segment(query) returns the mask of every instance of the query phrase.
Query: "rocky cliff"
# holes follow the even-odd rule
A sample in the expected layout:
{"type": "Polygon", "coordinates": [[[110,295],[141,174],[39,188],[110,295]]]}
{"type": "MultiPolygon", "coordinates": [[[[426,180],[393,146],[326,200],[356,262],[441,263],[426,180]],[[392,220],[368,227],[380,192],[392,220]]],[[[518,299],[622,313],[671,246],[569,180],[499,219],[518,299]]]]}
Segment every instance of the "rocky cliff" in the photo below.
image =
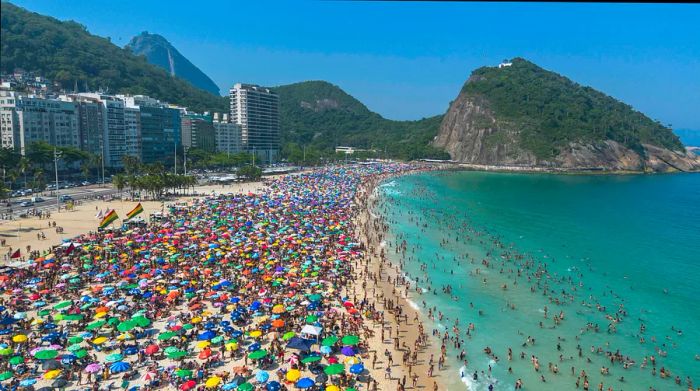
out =
{"type": "Polygon", "coordinates": [[[510,66],[499,68],[481,68],[473,73],[445,115],[433,144],[449,153],[453,160],[470,164],[578,169],[668,172],[673,171],[700,171],[700,159],[697,155],[687,152],[671,131],[628,106],[590,88],[581,86],[522,59],[515,59],[510,66]]]}

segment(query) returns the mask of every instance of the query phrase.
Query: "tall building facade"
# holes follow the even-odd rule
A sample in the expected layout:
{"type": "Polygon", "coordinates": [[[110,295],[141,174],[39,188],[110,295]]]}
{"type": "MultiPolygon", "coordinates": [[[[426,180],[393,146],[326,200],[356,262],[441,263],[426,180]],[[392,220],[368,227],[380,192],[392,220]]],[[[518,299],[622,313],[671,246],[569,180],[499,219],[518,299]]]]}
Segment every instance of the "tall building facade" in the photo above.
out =
{"type": "Polygon", "coordinates": [[[126,150],[126,155],[137,157],[140,161],[142,154],[142,146],[141,142],[142,138],[141,134],[140,113],[140,109],[137,107],[131,107],[127,106],[125,109],[125,128],[126,150]]]}
{"type": "Polygon", "coordinates": [[[16,101],[17,97],[15,91],[5,90],[0,90],[0,140],[2,148],[18,148],[19,142],[19,123],[16,108],[16,101]]]}
{"type": "Polygon", "coordinates": [[[141,151],[139,156],[142,163],[148,164],[158,162],[171,165],[175,160],[175,156],[181,145],[181,121],[180,110],[169,106],[151,97],[140,95],[134,96],[119,96],[124,102],[127,107],[138,110],[138,132],[140,144],[137,148],[141,151]]]}
{"type": "Polygon", "coordinates": [[[103,142],[104,130],[104,108],[99,98],[82,96],[75,94],[63,95],[59,96],[59,100],[76,103],[78,111],[78,119],[79,139],[80,149],[96,155],[101,155],[103,142]]]}
{"type": "Polygon", "coordinates": [[[272,163],[277,160],[280,148],[279,101],[278,95],[268,88],[250,84],[237,83],[230,90],[230,109],[231,121],[241,126],[241,146],[244,151],[255,154],[263,163],[272,163]]]}
{"type": "Polygon", "coordinates": [[[182,145],[186,148],[195,148],[204,150],[208,152],[216,152],[216,133],[210,116],[206,115],[191,114],[187,114],[182,117],[181,124],[182,145]]]}

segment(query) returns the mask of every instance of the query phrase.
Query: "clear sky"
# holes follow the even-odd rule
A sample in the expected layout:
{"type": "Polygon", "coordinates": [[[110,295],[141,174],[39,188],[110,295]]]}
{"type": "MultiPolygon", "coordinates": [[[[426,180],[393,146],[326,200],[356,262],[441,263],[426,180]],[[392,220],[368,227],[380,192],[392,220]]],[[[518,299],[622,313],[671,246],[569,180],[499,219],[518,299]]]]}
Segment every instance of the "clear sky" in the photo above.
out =
{"type": "Polygon", "coordinates": [[[36,12],[83,23],[94,34],[110,37],[115,44],[123,45],[141,31],[161,34],[219,85],[224,93],[234,82],[248,82],[271,86],[306,80],[326,80],[338,85],[373,110],[391,119],[414,119],[443,113],[473,69],[485,65],[495,65],[505,58],[524,57],[543,67],[600,90],[675,128],[700,128],[700,4],[562,4],[383,2],[326,1],[320,2],[268,1],[176,1],[12,0],[17,4],[36,12]]]}

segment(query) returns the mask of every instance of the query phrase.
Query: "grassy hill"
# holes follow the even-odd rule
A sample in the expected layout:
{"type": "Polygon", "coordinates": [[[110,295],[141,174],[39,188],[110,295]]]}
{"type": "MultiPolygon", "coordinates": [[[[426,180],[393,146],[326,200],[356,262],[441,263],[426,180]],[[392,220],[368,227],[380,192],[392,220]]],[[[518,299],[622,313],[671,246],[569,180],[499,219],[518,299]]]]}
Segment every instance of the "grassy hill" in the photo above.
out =
{"type": "Polygon", "coordinates": [[[462,90],[462,94],[485,101],[498,122],[515,124],[519,129],[520,146],[532,152],[540,159],[547,159],[557,155],[562,148],[572,142],[597,142],[605,140],[613,140],[643,155],[645,151],[641,144],[649,144],[676,151],[683,150],[682,144],[672,130],[652,120],[632,107],[590,87],[582,86],[556,73],[545,70],[526,60],[517,58],[512,61],[512,66],[500,69],[496,67],[483,67],[474,71],[462,90]]]}
{"type": "Polygon", "coordinates": [[[83,25],[72,21],[63,22],[56,19],[31,12],[7,2],[1,2],[1,41],[0,72],[9,73],[17,69],[33,72],[59,82],[64,88],[72,89],[76,81],[81,89],[87,81],[88,88],[94,90],[101,88],[113,93],[147,94],[153,97],[172,103],[186,106],[196,111],[228,111],[228,98],[219,97],[197,88],[177,77],[172,77],[164,70],[147,62],[145,58],[134,54],[111,43],[109,39],[90,34],[83,25]]]}
{"type": "Polygon", "coordinates": [[[390,156],[408,159],[427,157],[448,158],[446,153],[429,145],[437,133],[442,117],[437,116],[414,121],[396,121],[385,119],[380,115],[371,111],[363,104],[337,86],[324,81],[307,81],[273,88],[280,95],[280,109],[283,144],[307,145],[322,150],[328,150],[337,145],[353,146],[357,148],[374,149],[385,152],[390,156]]]}

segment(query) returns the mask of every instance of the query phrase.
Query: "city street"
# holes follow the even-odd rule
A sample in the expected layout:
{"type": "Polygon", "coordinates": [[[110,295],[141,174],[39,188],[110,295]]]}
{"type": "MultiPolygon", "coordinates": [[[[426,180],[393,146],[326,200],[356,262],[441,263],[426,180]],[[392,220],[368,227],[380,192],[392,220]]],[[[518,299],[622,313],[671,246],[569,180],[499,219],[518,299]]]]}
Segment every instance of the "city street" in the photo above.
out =
{"type": "MultiPolygon", "coordinates": [[[[11,213],[14,218],[18,218],[21,214],[26,214],[29,210],[56,211],[56,192],[50,191],[46,191],[41,193],[35,194],[29,196],[13,197],[10,199],[11,205],[9,208],[4,202],[0,207],[0,214],[4,215],[11,213]],[[19,205],[21,202],[30,200],[34,197],[40,197],[45,201],[36,203],[32,206],[23,207],[19,205]]],[[[111,184],[105,184],[104,187],[97,185],[84,186],[58,190],[58,195],[68,195],[72,197],[74,201],[82,201],[88,199],[92,199],[99,196],[108,197],[118,192],[113,188],[111,184]]],[[[65,206],[66,202],[61,202],[61,206],[65,206]]]]}

